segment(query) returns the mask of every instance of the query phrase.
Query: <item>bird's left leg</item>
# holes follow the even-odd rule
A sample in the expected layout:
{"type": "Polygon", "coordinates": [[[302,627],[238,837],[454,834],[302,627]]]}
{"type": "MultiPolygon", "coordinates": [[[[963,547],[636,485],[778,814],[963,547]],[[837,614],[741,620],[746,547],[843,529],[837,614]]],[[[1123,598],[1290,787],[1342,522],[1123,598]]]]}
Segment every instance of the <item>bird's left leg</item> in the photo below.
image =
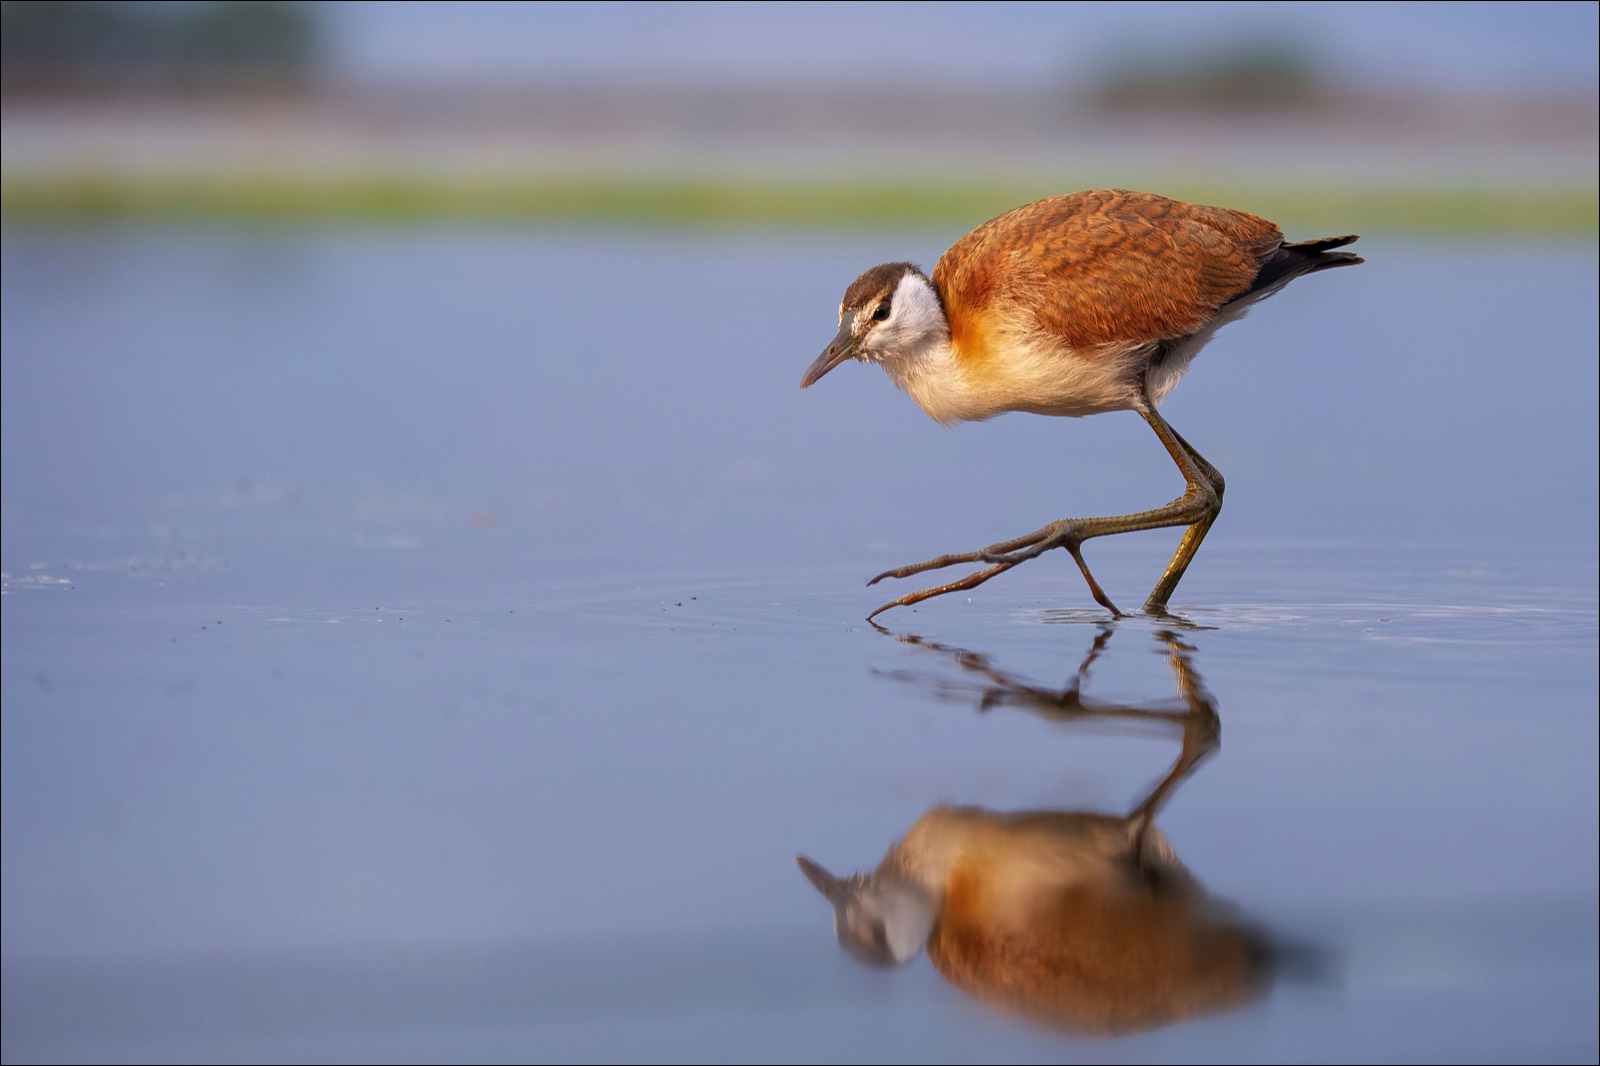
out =
{"type": "Polygon", "coordinates": [[[1222,474],[1202,456],[1150,406],[1141,412],[1163,442],[1186,479],[1185,495],[1180,502],[1194,499],[1203,504],[1201,513],[1187,528],[1168,566],[1145,602],[1144,609],[1147,613],[1165,613],[1167,603],[1207,533],[1219,515],[1226,485],[1222,474]]]}
{"type": "MultiPolygon", "coordinates": [[[[1220,720],[1213,700],[1194,670],[1188,654],[1194,649],[1181,643],[1174,632],[1166,631],[1156,634],[1170,646],[1169,659],[1175,669],[1179,691],[1187,705],[1187,712],[1182,715],[1183,731],[1180,755],[1166,775],[1128,815],[1139,838],[1139,850],[1143,854],[1147,834],[1153,819],[1178,786],[1191,775],[1197,766],[1220,747],[1220,720]]],[[[1157,842],[1158,850],[1166,846],[1157,842]]]]}

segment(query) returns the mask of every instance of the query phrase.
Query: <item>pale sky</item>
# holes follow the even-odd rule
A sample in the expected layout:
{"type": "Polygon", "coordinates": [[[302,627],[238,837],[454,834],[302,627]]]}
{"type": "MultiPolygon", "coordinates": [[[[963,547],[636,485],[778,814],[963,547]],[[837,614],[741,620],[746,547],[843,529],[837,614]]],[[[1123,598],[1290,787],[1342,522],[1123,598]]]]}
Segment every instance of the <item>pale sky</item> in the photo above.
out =
{"type": "Polygon", "coordinates": [[[519,4],[461,0],[452,3],[334,2],[322,4],[330,28],[330,56],[337,72],[357,80],[490,78],[500,80],[575,78],[813,82],[817,80],[1074,84],[1131,52],[1156,61],[1263,37],[1290,40],[1311,48],[1331,78],[1386,87],[1433,87],[1453,91],[1557,88],[1596,91],[1597,5],[1593,3],[1092,3],[879,4],[579,3],[519,4]]]}

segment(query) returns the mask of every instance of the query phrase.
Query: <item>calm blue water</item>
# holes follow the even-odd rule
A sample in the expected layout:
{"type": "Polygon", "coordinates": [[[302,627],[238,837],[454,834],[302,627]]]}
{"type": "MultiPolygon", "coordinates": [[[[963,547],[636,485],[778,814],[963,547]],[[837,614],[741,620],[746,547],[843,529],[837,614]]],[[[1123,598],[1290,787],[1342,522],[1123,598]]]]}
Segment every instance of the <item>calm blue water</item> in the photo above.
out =
{"type": "MultiPolygon", "coordinates": [[[[7,230],[1,249],[2,867],[5,1060],[773,1060],[1594,1061],[1597,1050],[1596,279],[1593,245],[1362,240],[1367,266],[1303,280],[1219,336],[1163,410],[1228,477],[1228,506],[1175,598],[1187,670],[1216,707],[1223,745],[1171,799],[1159,823],[1207,889],[1317,959],[1244,1008],[1107,1042],[1033,1027],[987,1009],[942,980],[925,958],[892,973],[862,970],[834,944],[826,906],[793,866],[800,851],[839,871],[868,867],[930,805],[1125,812],[1178,756],[1178,733],[1157,724],[1043,714],[1072,683],[1092,706],[1182,709],[1170,638],[1148,618],[1106,626],[1066,556],[1037,559],[975,591],[861,621],[896,590],[861,584],[883,568],[1029,531],[1055,516],[1122,512],[1166,501],[1182,487],[1156,440],[1132,414],[1071,421],[1019,416],[943,430],[871,368],[845,366],[803,394],[798,376],[829,338],[843,285],[881,258],[934,259],[950,234],[695,235],[456,230],[7,230]]],[[[1085,552],[1114,599],[1136,605],[1172,551],[1173,533],[1092,542],[1085,552]]]]}

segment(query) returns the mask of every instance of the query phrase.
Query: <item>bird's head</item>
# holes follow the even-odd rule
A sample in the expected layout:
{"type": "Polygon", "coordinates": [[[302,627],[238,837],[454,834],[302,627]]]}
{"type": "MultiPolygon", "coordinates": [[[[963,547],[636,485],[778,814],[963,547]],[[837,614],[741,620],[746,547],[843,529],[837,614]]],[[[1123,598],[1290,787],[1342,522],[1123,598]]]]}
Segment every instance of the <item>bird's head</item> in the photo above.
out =
{"type": "Polygon", "coordinates": [[[907,876],[883,870],[840,879],[803,855],[796,858],[803,873],[835,908],[835,931],[841,945],[860,962],[879,967],[902,965],[914,959],[931,935],[936,917],[935,905],[924,890],[907,876]]]}
{"type": "Polygon", "coordinates": [[[917,359],[930,341],[948,337],[948,324],[939,296],[925,274],[914,263],[900,262],[874,266],[855,280],[846,291],[840,305],[838,334],[806,371],[800,386],[805,389],[848,358],[879,363],[894,373],[898,362],[917,359]]]}

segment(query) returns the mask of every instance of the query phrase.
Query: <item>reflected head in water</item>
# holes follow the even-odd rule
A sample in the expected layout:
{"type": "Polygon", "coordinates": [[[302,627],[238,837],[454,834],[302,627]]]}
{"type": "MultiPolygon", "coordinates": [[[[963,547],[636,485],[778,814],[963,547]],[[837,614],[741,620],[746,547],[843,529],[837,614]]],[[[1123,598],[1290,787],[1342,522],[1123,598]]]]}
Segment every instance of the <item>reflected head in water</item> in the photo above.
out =
{"type": "Polygon", "coordinates": [[[868,965],[887,967],[907,964],[921,951],[934,924],[938,902],[923,884],[892,867],[882,868],[870,875],[858,874],[847,879],[839,879],[805,856],[796,857],[803,873],[835,908],[835,929],[841,945],[858,960],[868,965]]]}
{"type": "Polygon", "coordinates": [[[1078,1032],[1112,1035],[1150,1028],[1244,1003],[1263,991],[1269,979],[1270,953],[1266,940],[1206,895],[1154,826],[1087,812],[996,813],[973,807],[938,807],[924,814],[872,873],[841,880],[802,856],[799,865],[833,905],[839,943],[860,961],[882,966],[908,963],[924,945],[941,975],[982,1001],[1078,1032]]]}
{"type": "MultiPolygon", "coordinates": [[[[1159,783],[1125,816],[1086,811],[997,812],[971,806],[937,806],[926,812],[888,852],[874,871],[840,879],[803,855],[798,865],[834,908],[836,935],[853,957],[875,965],[907,964],[923,946],[943,977],[986,1003],[1077,1032],[1115,1036],[1242,1004],[1261,994],[1271,979],[1272,950],[1267,938],[1206,892],[1176,855],[1153,818],[1172,793],[1218,745],[1219,729],[1214,706],[1190,666],[1186,648],[1166,633],[1186,712],[1104,705],[1094,710],[1074,709],[1080,715],[1138,716],[1182,724],[1182,753],[1159,783]]],[[[961,651],[957,661],[997,679],[983,657],[961,651]]],[[[1089,658],[1104,650],[1104,635],[1089,658]]],[[[1039,709],[1032,698],[1018,703],[1039,709]]]]}

